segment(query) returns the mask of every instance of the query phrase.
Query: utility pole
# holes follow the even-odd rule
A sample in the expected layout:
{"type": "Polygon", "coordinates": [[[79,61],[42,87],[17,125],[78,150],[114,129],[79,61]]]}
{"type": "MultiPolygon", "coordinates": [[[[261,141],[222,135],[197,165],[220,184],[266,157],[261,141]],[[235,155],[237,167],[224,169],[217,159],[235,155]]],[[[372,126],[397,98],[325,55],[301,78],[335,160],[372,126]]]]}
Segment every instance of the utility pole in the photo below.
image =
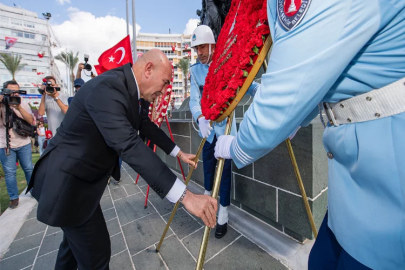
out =
{"type": "Polygon", "coordinates": [[[132,14],[133,32],[133,61],[136,62],[137,58],[137,54],[136,37],[136,28],[135,11],[135,0],[132,0],[132,14]]]}
{"type": "Polygon", "coordinates": [[[127,35],[129,35],[129,22],[128,7],[128,0],[126,0],[126,17],[127,31],[127,35]]]}

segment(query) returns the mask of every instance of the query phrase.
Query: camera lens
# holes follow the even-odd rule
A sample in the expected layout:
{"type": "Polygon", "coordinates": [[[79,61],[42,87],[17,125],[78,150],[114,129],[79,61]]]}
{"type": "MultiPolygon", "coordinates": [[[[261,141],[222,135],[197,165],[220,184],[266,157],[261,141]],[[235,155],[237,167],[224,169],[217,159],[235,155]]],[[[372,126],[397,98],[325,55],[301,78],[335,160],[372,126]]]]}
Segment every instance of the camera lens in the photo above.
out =
{"type": "Polygon", "coordinates": [[[91,71],[92,70],[92,66],[89,64],[85,64],[85,65],[84,69],[88,71],[91,71]]]}

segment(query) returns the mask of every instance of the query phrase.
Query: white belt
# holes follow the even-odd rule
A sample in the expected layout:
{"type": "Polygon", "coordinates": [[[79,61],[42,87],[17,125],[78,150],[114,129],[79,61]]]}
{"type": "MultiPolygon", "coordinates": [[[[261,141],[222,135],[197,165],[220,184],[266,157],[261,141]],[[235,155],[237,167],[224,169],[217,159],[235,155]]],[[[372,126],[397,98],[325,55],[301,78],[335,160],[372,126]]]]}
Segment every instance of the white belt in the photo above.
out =
{"type": "Polygon", "coordinates": [[[323,107],[330,123],[334,126],[338,126],[344,124],[369,121],[391,116],[404,112],[405,112],[405,78],[404,78],[382,88],[373,90],[364,94],[356,96],[352,98],[335,103],[323,103],[323,107]]]}

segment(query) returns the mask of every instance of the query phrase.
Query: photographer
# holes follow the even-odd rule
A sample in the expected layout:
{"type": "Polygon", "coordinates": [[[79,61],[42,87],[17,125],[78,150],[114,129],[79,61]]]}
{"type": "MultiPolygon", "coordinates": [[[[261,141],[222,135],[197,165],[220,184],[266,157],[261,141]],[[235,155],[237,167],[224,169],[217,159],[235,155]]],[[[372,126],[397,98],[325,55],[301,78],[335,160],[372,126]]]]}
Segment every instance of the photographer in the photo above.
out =
{"type": "MultiPolygon", "coordinates": [[[[9,130],[10,146],[10,155],[6,155],[7,142],[6,133],[6,106],[4,103],[5,96],[0,94],[0,118],[2,122],[0,126],[0,160],[4,170],[7,189],[10,199],[9,209],[13,209],[17,207],[19,203],[19,198],[16,174],[17,169],[16,160],[18,159],[25,174],[26,180],[28,185],[33,169],[31,143],[30,136],[22,136],[17,134],[15,127],[9,130]]],[[[11,113],[31,124],[35,121],[34,120],[30,106],[23,100],[21,100],[19,105],[9,105],[11,113]]],[[[19,85],[14,81],[8,81],[4,83],[4,88],[17,92],[19,91],[19,85]]],[[[12,97],[19,97],[19,93],[14,93],[9,96],[12,97]]]]}
{"type": "Polygon", "coordinates": [[[42,116],[46,113],[48,121],[48,129],[55,135],[58,128],[63,120],[66,113],[68,109],[68,95],[64,93],[60,93],[60,89],[56,83],[55,77],[51,76],[45,77],[46,85],[41,86],[42,92],[42,96],[40,105],[38,111],[38,115],[42,116]],[[47,90],[46,91],[46,87],[51,87],[55,89],[51,92],[47,90]]]}

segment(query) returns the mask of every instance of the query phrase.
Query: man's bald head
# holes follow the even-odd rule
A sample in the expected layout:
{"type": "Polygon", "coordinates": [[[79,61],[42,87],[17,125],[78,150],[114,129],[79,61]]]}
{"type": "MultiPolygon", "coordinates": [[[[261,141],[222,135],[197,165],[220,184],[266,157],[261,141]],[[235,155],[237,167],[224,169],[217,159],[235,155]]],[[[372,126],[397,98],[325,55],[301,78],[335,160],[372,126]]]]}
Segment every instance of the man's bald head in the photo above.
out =
{"type": "Polygon", "coordinates": [[[158,96],[165,93],[170,82],[171,77],[172,73],[171,69],[171,65],[168,59],[165,54],[161,51],[157,49],[153,49],[141,55],[143,56],[137,60],[133,66],[133,70],[138,84],[141,97],[150,102],[152,102],[158,96]]]}

